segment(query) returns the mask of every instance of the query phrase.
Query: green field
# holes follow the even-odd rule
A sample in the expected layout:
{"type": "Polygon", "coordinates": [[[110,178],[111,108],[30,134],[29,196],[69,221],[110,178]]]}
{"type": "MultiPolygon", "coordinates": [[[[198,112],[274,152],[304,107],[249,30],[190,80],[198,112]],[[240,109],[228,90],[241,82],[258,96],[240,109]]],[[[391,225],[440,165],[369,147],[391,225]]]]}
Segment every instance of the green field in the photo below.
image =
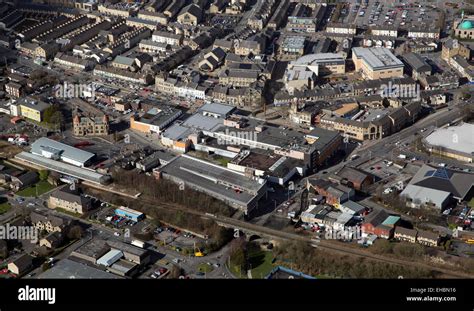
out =
{"type": "Polygon", "coordinates": [[[6,202],[2,204],[0,204],[0,215],[5,213],[11,209],[11,205],[7,202],[6,202]]]}
{"type": "Polygon", "coordinates": [[[207,264],[208,263],[202,263],[198,265],[198,270],[199,272],[208,273],[212,271],[213,269],[213,267],[212,266],[207,264]]]}
{"type": "Polygon", "coordinates": [[[219,164],[220,165],[224,167],[227,167],[227,165],[230,161],[230,159],[223,157],[219,157],[217,158],[216,159],[216,160],[219,164]]]}
{"type": "MultiPolygon", "coordinates": [[[[252,278],[257,279],[262,279],[269,274],[275,266],[271,263],[274,257],[272,252],[268,251],[261,250],[255,247],[251,247],[248,252],[248,266],[251,270],[252,278]]],[[[247,278],[248,276],[246,271],[240,271],[239,267],[234,264],[230,262],[229,270],[237,277],[243,278],[247,278]]]]}
{"type": "Polygon", "coordinates": [[[231,261],[229,267],[228,265],[229,270],[235,277],[242,278],[247,278],[247,275],[245,271],[240,271],[239,267],[236,265],[231,261]]]}
{"type": "Polygon", "coordinates": [[[468,203],[471,208],[474,208],[474,198],[472,198],[469,203],[468,203]]]}
{"type": "Polygon", "coordinates": [[[273,257],[273,253],[268,251],[257,250],[259,251],[254,251],[249,254],[249,261],[251,269],[252,278],[262,279],[271,272],[274,267],[272,263],[273,257]]]}
{"type": "Polygon", "coordinates": [[[26,197],[36,197],[36,195],[41,195],[55,188],[54,187],[54,186],[50,184],[46,181],[39,181],[37,184],[24,189],[16,193],[16,195],[26,197]]]}

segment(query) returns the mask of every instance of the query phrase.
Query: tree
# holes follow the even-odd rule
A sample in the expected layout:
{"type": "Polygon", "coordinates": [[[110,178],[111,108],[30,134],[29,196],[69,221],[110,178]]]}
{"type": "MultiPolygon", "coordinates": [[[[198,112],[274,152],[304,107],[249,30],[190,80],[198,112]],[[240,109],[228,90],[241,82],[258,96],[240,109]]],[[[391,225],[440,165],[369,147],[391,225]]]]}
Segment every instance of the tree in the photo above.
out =
{"type": "Polygon", "coordinates": [[[472,95],[468,92],[463,92],[461,98],[461,99],[465,100],[470,99],[472,95]]]}
{"type": "Polygon", "coordinates": [[[390,241],[383,239],[378,239],[370,249],[373,253],[378,254],[388,254],[393,252],[393,243],[390,242],[390,241]]]}
{"type": "Polygon", "coordinates": [[[58,125],[58,126],[62,124],[64,118],[63,117],[62,113],[58,110],[52,114],[52,115],[50,119],[50,123],[58,125]]]}
{"type": "Polygon", "coordinates": [[[234,265],[239,268],[239,271],[245,270],[247,261],[246,259],[247,257],[247,243],[244,236],[239,238],[235,239],[231,242],[229,251],[230,261],[231,264],[234,265]]]}
{"type": "Polygon", "coordinates": [[[214,224],[212,232],[207,233],[214,238],[214,243],[211,244],[211,248],[210,251],[215,251],[219,249],[225,245],[230,241],[232,240],[233,236],[233,230],[215,225],[214,224]]]}
{"type": "Polygon", "coordinates": [[[235,249],[232,253],[230,257],[230,262],[234,265],[239,268],[239,271],[245,270],[246,264],[246,255],[244,250],[242,249],[235,249]]]}
{"type": "Polygon", "coordinates": [[[82,238],[83,233],[83,229],[79,225],[75,225],[71,227],[68,232],[67,237],[72,240],[78,239],[82,238]]]}
{"type": "Polygon", "coordinates": [[[41,170],[37,173],[39,174],[39,178],[42,182],[43,181],[47,180],[49,175],[49,171],[47,170],[41,170]]]}
{"type": "Polygon", "coordinates": [[[51,123],[51,119],[52,115],[56,112],[56,108],[55,105],[51,105],[45,109],[43,113],[43,120],[47,123],[51,123]]]}

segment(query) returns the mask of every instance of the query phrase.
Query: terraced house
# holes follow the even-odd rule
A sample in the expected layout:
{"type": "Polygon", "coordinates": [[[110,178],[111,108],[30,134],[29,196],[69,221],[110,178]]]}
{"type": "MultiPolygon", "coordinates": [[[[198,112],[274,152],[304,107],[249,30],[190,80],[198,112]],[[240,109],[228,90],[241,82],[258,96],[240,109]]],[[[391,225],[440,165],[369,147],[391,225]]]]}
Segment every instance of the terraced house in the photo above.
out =
{"type": "Polygon", "coordinates": [[[72,222],[70,220],[52,215],[44,215],[33,211],[30,215],[31,222],[38,230],[42,231],[44,230],[50,233],[53,232],[62,232],[66,230],[72,222]]]}

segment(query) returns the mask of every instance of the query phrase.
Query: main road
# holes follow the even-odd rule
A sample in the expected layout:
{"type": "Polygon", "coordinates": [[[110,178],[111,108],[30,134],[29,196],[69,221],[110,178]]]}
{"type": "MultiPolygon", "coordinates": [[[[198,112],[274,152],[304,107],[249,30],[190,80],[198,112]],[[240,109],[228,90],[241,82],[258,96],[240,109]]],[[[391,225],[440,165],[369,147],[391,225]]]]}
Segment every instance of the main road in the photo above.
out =
{"type": "MultiPolygon", "coordinates": [[[[473,100],[450,107],[447,107],[439,110],[418,121],[414,124],[390,136],[385,137],[379,140],[366,142],[361,146],[355,149],[352,154],[356,154],[360,157],[352,161],[350,161],[351,165],[356,166],[368,161],[376,157],[385,157],[394,155],[394,151],[398,148],[397,142],[402,141],[406,142],[415,140],[416,136],[415,133],[420,133],[423,128],[438,127],[458,119],[464,115],[464,109],[469,105],[474,105],[473,100]]],[[[342,162],[323,171],[327,172],[335,172],[341,169],[348,162],[342,162]]],[[[323,173],[322,172],[318,172],[310,177],[321,177],[323,173]]]]}

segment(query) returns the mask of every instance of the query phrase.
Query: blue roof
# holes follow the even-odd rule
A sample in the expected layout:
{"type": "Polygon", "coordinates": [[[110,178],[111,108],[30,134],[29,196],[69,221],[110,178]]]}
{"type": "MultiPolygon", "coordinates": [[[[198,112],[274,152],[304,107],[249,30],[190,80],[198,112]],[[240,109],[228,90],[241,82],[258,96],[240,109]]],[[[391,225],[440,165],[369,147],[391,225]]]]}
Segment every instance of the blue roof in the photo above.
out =
{"type": "Polygon", "coordinates": [[[293,270],[282,266],[277,266],[264,278],[267,279],[271,279],[276,273],[280,273],[283,272],[283,274],[287,274],[289,279],[294,278],[314,279],[316,279],[316,278],[298,271],[293,270]]]}
{"type": "Polygon", "coordinates": [[[437,169],[435,173],[431,176],[445,179],[450,179],[451,175],[446,169],[442,168],[438,169],[437,169]]]}
{"type": "Polygon", "coordinates": [[[382,223],[383,225],[387,225],[389,226],[393,225],[399,221],[400,219],[400,217],[398,216],[388,216],[382,223]]]}

